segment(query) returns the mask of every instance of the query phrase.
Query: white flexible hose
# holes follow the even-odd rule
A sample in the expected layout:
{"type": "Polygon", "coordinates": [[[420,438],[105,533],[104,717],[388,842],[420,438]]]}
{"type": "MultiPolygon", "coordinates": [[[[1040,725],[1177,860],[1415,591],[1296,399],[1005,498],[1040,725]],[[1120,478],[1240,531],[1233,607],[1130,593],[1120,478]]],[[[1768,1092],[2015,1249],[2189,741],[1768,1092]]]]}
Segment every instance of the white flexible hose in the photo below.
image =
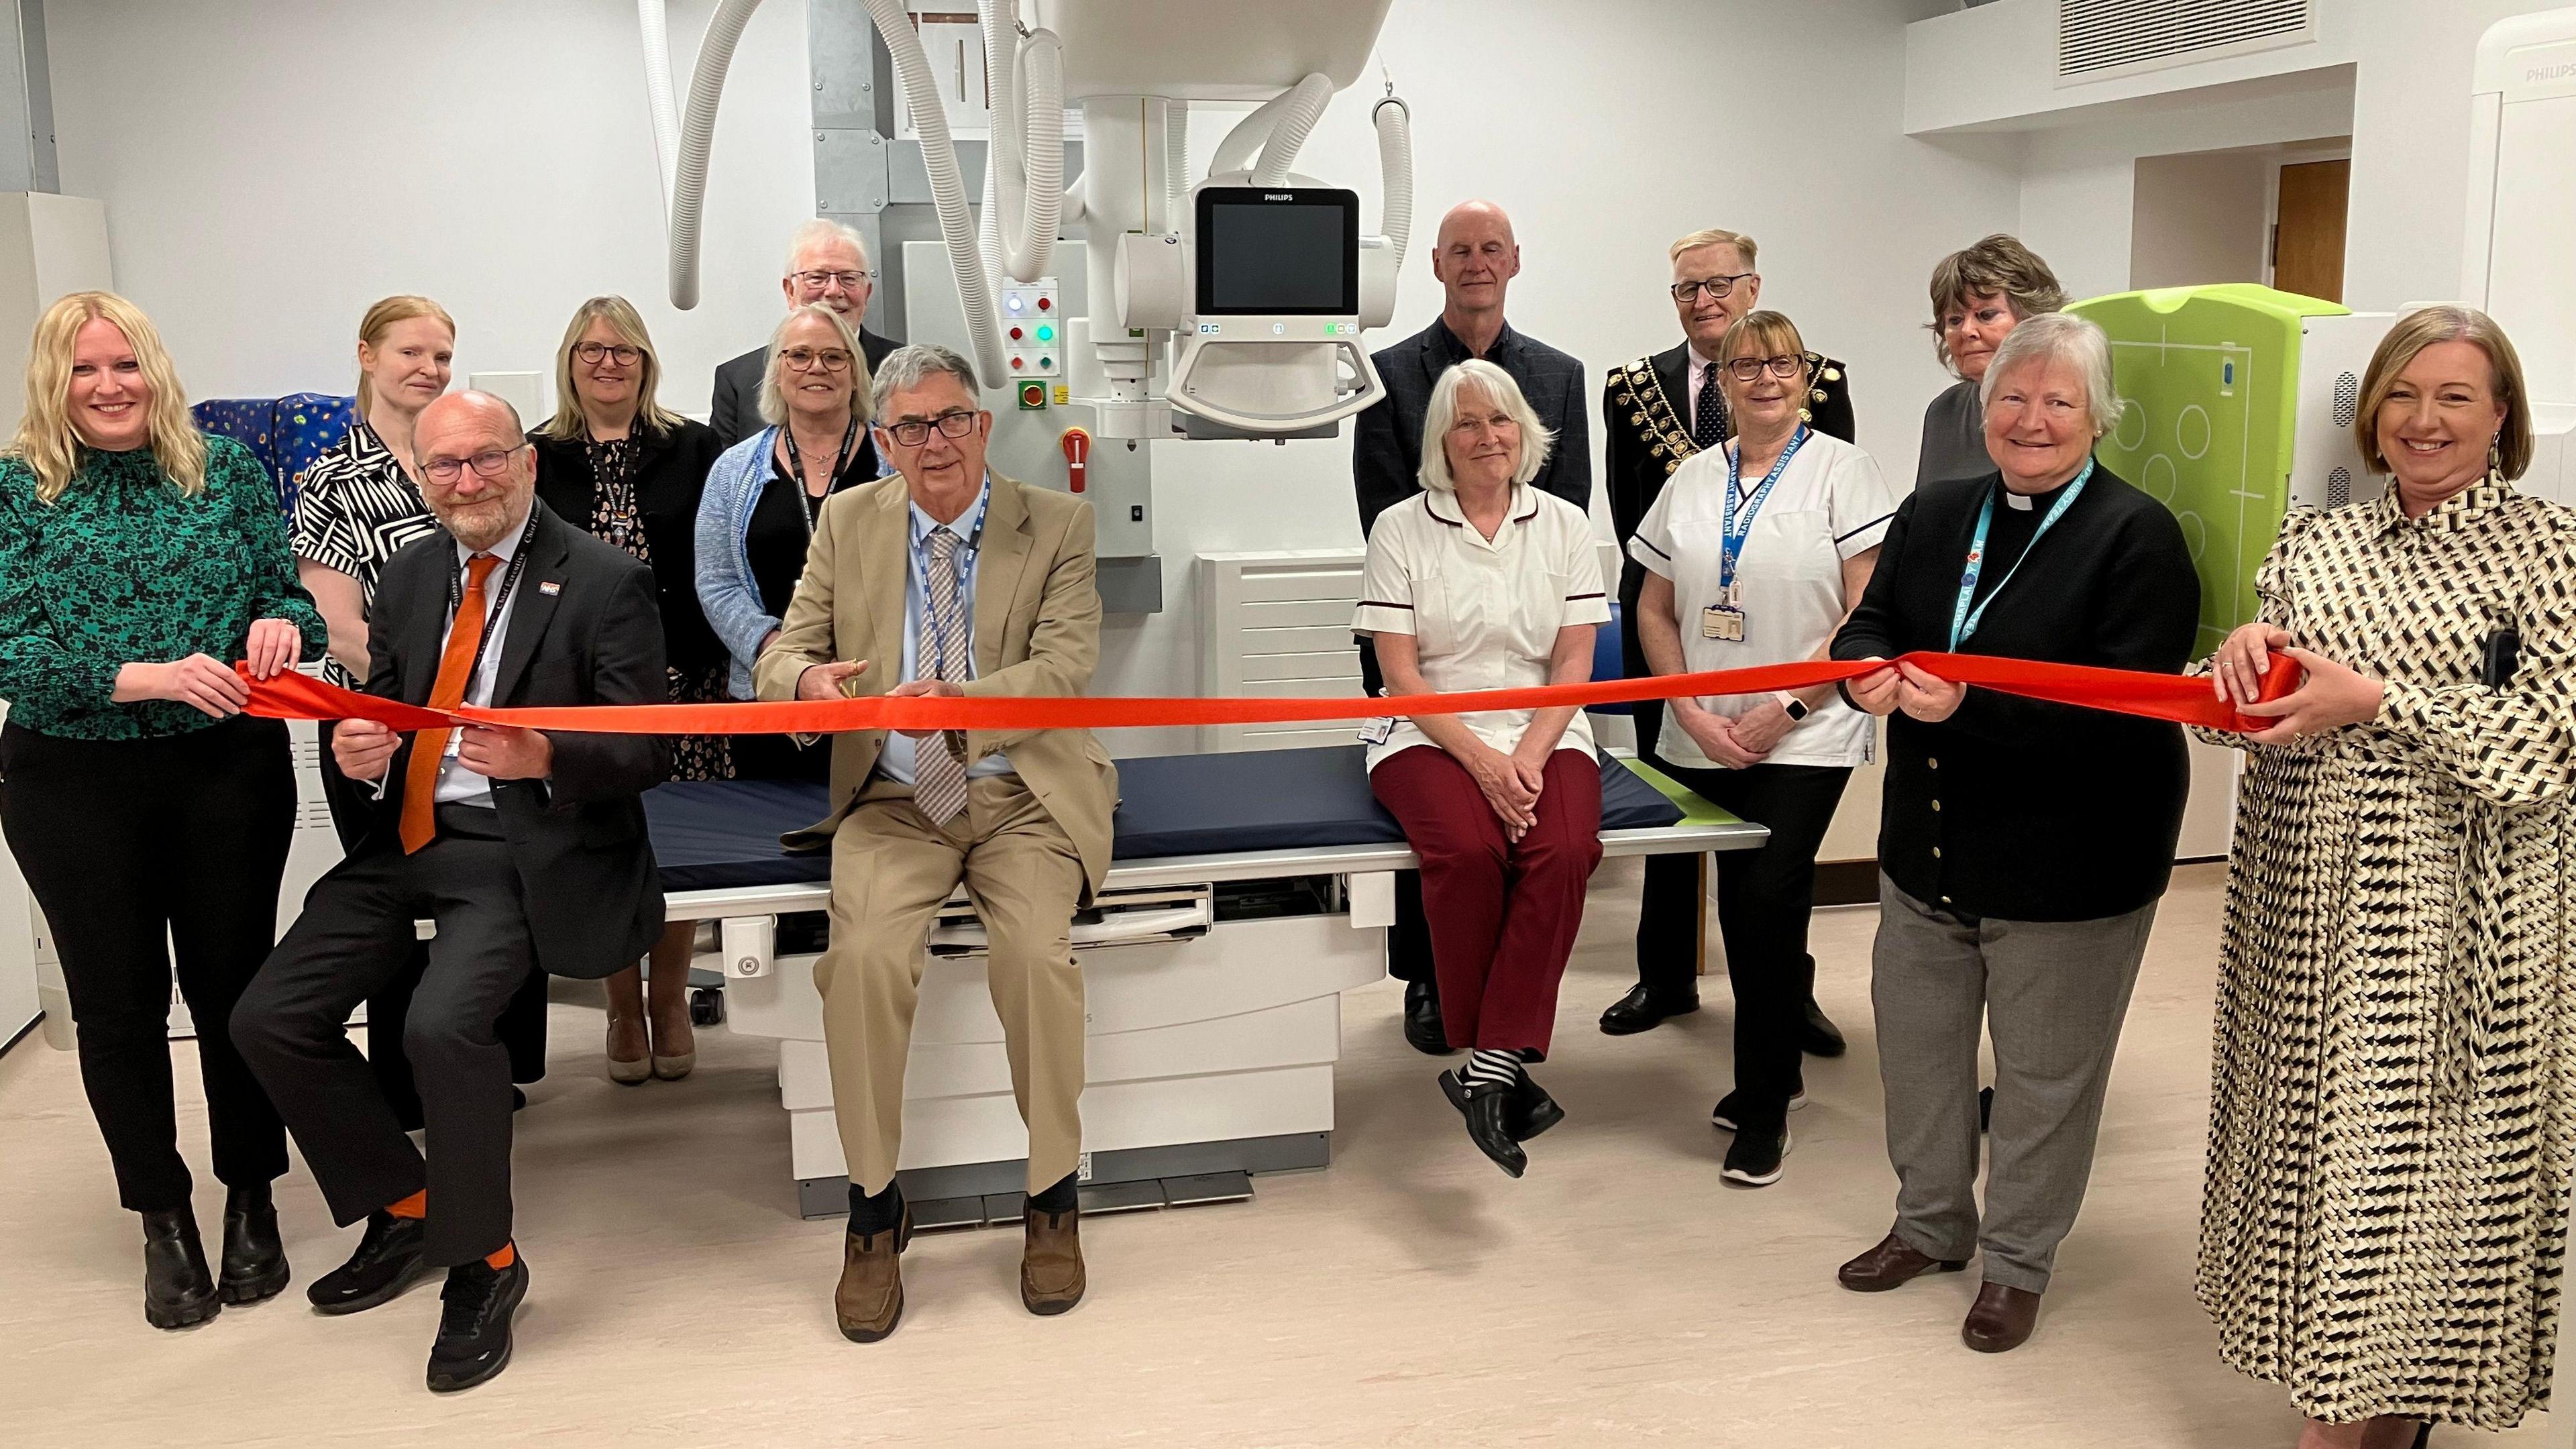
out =
{"type": "Polygon", "coordinates": [[[1277,186],[1286,184],[1299,151],[1328,104],[1335,89],[1330,78],[1320,73],[1310,73],[1290,92],[1274,126],[1264,143],[1250,182],[1255,186],[1277,186]]]}
{"type": "Polygon", "coordinates": [[[935,207],[973,344],[979,379],[986,386],[1000,386],[1004,368],[990,280],[981,259],[951,132],[933,73],[902,0],[862,0],[894,62],[920,144],[935,207]]]}
{"type": "Polygon", "coordinates": [[[980,0],[980,18],[984,34],[990,115],[987,202],[997,214],[988,216],[982,229],[989,265],[1024,284],[1044,275],[1050,265],[1063,202],[1063,123],[1061,42],[1052,31],[1039,30],[1022,39],[1018,32],[1019,0],[980,0]]]}
{"type": "Polygon", "coordinates": [[[1292,90],[1283,92],[1258,106],[1235,125],[1221,141],[1212,155],[1208,173],[1212,178],[1249,170],[1262,145],[1270,135],[1291,95],[1292,90]]]}
{"type": "Polygon", "coordinates": [[[1413,162],[1410,142],[1408,109],[1401,100],[1391,95],[1377,103],[1372,119],[1378,134],[1382,180],[1382,233],[1392,250],[1396,267],[1399,271],[1407,253],[1413,210],[1413,162]]]}
{"type": "Polygon", "coordinates": [[[1193,184],[1189,163],[1189,109],[1186,100],[1168,101],[1166,133],[1167,230],[1177,232],[1183,229],[1182,217],[1193,184]]]}
{"type": "Polygon", "coordinates": [[[667,0],[637,0],[650,118],[653,129],[658,194],[664,206],[667,227],[672,199],[673,170],[679,146],[679,124],[669,56],[666,8],[667,0]]]}
{"type": "Polygon", "coordinates": [[[721,0],[702,41],[689,92],[688,106],[672,180],[669,210],[669,290],[674,307],[692,310],[698,301],[699,232],[711,143],[725,76],[735,45],[760,0],[721,0]]]}

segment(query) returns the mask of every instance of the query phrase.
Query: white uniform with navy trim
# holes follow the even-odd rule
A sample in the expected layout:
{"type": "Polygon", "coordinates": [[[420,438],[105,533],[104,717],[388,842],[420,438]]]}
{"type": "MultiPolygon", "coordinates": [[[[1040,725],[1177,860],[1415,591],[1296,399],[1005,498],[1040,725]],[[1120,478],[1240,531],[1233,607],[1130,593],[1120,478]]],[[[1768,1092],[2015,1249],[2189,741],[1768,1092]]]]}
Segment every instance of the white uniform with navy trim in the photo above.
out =
{"type": "MultiPolygon", "coordinates": [[[[1673,582],[1685,668],[1691,673],[1807,660],[1821,650],[1853,602],[1843,594],[1841,563],[1883,541],[1896,503],[1873,458],[1856,446],[1811,430],[1761,506],[1738,558],[1736,576],[1746,635],[1740,642],[1710,637],[1703,625],[1708,606],[1719,602],[1728,460],[1715,451],[1694,455],[1674,473],[1630,541],[1630,554],[1645,568],[1673,582]]],[[[1871,718],[1835,698],[1818,707],[1768,754],[1765,763],[1854,767],[1868,760],[1874,736],[1871,718]]],[[[1657,750],[1670,764],[1719,769],[1684,731],[1667,721],[1657,750]]],[[[1747,714],[1773,695],[1701,697],[1702,708],[1730,718],[1747,714]]],[[[1762,486],[1758,473],[1739,480],[1748,493],[1762,486]]]]}
{"type": "MultiPolygon", "coordinates": [[[[1563,626],[1608,623],[1610,613],[1589,518],[1572,504],[1524,484],[1514,486],[1506,519],[1490,541],[1466,522],[1453,493],[1425,490],[1380,514],[1369,534],[1363,595],[1353,628],[1367,633],[1411,635],[1416,639],[1421,675],[1432,690],[1444,693],[1547,685],[1557,635],[1563,626]]],[[[1514,749],[1536,711],[1477,712],[1457,716],[1481,741],[1506,754],[1514,749]]],[[[1370,768],[1403,748],[1432,743],[1409,718],[1377,722],[1363,733],[1370,768]]],[[[1593,739],[1586,716],[1578,710],[1557,748],[1594,753],[1593,739]]]]}

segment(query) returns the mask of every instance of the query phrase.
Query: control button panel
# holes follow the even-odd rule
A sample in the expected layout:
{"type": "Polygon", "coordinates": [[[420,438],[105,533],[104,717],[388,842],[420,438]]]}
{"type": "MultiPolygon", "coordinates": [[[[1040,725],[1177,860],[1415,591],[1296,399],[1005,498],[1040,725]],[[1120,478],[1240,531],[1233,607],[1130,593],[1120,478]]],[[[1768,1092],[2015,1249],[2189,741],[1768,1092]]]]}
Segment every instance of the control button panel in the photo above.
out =
{"type": "MultiPolygon", "coordinates": [[[[1056,281],[1048,277],[1029,284],[1005,283],[1000,294],[1005,364],[1014,379],[1058,377],[1066,370],[1056,281]]],[[[1034,402],[1023,400],[1022,407],[1044,407],[1045,395],[1042,391],[1034,402]]]]}

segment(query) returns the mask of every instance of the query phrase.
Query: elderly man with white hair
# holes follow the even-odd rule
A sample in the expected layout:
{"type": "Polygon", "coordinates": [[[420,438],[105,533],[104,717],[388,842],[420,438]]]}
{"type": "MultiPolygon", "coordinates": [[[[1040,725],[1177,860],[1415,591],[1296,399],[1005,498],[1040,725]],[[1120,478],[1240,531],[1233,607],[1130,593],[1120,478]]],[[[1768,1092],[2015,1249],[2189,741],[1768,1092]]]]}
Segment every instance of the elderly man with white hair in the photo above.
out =
{"type": "MultiPolygon", "coordinates": [[[[2000,1353],[2027,1341],[2061,1241],[2083,1203],[2111,1062],[2158,901],[2168,885],[2189,779],[2179,726],[1960,686],[1903,663],[1850,682],[1851,701],[1890,720],[1881,836],[1881,908],[1873,987],[1890,1156],[1899,1177],[1895,1226],[1883,1241],[1839,1270],[1845,1288],[1874,1293],[1982,1256],[1982,1288],[1961,1332],[1970,1349],[2000,1353]],[[1996,1065],[1990,1160],[1983,1217],[1976,1202],[1980,1025],[1992,1036],[1996,1065]]],[[[2200,584],[2179,523],[2162,504],[2098,466],[2091,451],[2122,414],[2101,329],[2080,317],[2049,313],[2024,320],[2002,340],[1982,380],[1984,441],[1996,468],[1981,477],[1924,484],[1899,507],[1862,600],[1832,646],[1835,659],[1872,661],[1923,649],[2174,674],[2193,655],[2200,584]]]]}
{"type": "MultiPolygon", "coordinates": [[[[840,315],[856,333],[871,374],[900,343],[862,327],[873,291],[874,275],[862,236],[845,224],[816,217],[800,225],[792,235],[780,283],[788,310],[819,304],[840,315]]],[[[719,365],[714,376],[709,423],[718,436],[720,447],[729,448],[762,428],[759,399],[769,364],[769,346],[765,343],[719,365]]]]}

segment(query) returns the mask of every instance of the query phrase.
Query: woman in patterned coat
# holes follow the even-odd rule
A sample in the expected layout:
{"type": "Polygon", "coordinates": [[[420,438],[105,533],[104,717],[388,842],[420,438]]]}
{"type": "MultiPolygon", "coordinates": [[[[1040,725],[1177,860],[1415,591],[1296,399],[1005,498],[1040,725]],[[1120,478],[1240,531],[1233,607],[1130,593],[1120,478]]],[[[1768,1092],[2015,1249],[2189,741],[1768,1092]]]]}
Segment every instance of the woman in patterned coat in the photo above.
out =
{"type": "Polygon", "coordinates": [[[2216,690],[2275,724],[2249,736],[2220,962],[2212,1123],[2197,1286],[2232,1366],[2286,1386],[2308,1418],[2301,1449],[2421,1444],[2435,1421],[2507,1429],[2548,1399],[2576,1109],[2576,1059],[2565,1031],[2571,893],[2569,788],[2576,747],[2576,512],[2512,490],[2534,451],[2527,398],[2515,350],[2489,317],[2464,307],[2434,307],[2403,318],[2378,348],[2362,387],[2364,463],[2393,478],[2384,498],[2338,510],[2293,514],[2260,574],[2261,618],[2235,632],[2211,661],[2216,690]],[[2305,682],[2279,702],[2250,703],[2271,652],[2304,665],[2305,682]]]}

